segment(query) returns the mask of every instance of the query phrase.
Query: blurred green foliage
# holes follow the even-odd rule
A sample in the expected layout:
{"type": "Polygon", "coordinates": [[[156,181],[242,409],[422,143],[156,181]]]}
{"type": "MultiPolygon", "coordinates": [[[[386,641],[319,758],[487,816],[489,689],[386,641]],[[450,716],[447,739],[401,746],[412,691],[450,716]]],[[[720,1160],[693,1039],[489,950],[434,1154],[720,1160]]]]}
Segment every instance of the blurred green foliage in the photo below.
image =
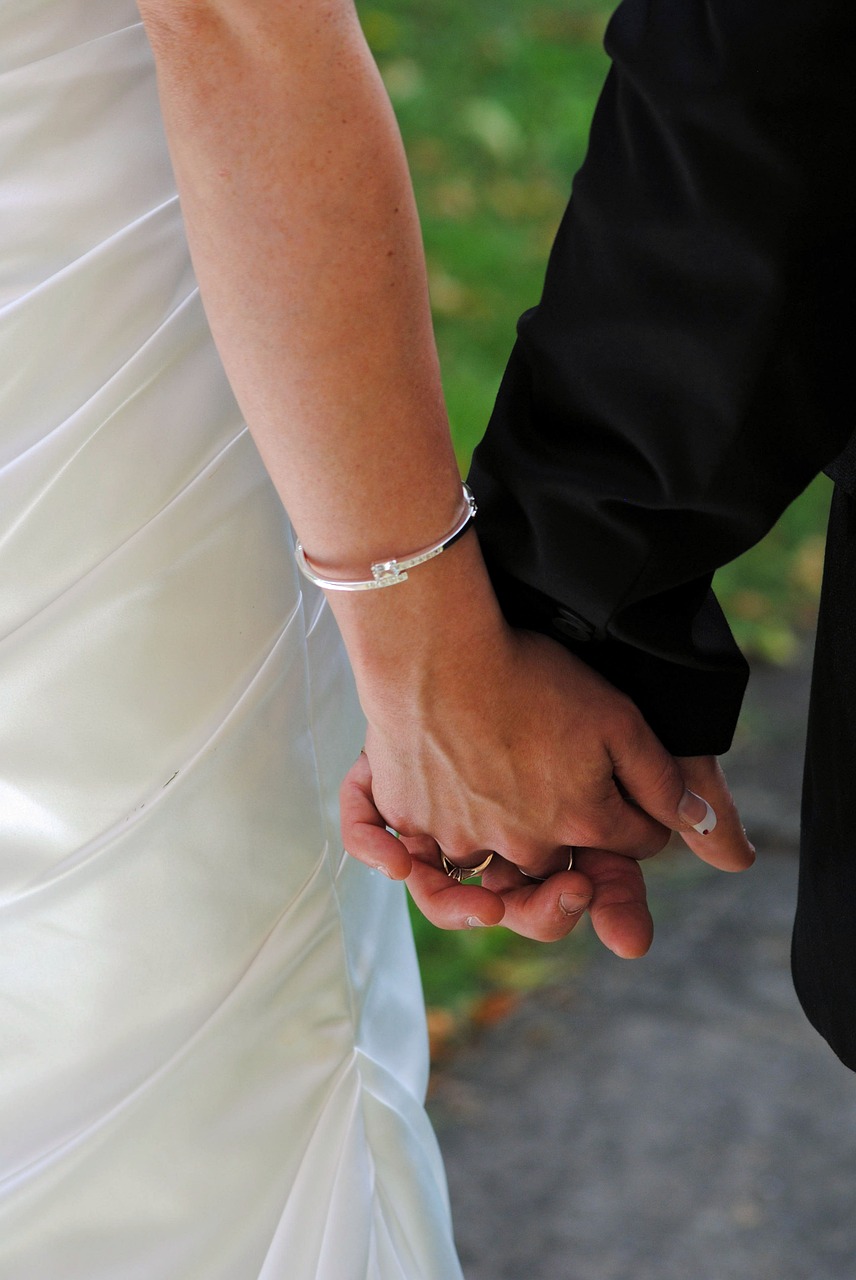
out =
{"type": "Polygon", "coordinates": [[[522,6],[507,0],[386,0],[361,6],[361,18],[391,96],[404,135],[423,224],[433,308],[451,421],[463,465],[483,432],[521,311],[538,300],[550,244],[569,193],[572,175],[582,160],[592,108],[607,65],[601,45],[608,12],[603,5],[576,0],[539,0],[522,6]]]}
{"type": "MultiPolygon", "coordinates": [[[[363,0],[360,17],[399,118],[410,161],[423,226],[435,323],[453,432],[463,469],[486,424],[521,312],[538,300],[550,244],[584,153],[591,114],[608,65],[601,43],[612,7],[597,0],[467,0],[363,0]]],[[[717,587],[738,639],[750,655],[774,662],[788,662],[813,619],[822,564],[823,532],[830,487],[821,477],[787,513],[779,525],[759,546],[718,574],[717,587]]],[[[549,974],[552,951],[511,938],[501,930],[442,936],[419,919],[416,924],[429,1003],[463,1003],[490,986],[549,974]]]]}

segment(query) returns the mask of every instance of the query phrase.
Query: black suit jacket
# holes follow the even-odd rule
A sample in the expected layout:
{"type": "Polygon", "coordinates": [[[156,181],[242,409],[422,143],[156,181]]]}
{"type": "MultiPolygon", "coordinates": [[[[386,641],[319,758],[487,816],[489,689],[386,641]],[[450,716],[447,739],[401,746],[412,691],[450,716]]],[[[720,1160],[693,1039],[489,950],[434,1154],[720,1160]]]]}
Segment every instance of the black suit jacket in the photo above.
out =
{"type": "MultiPolygon", "coordinates": [[[[856,23],[852,0],[624,0],[609,26],[606,45],[613,64],[595,115],[587,155],[551,254],[541,303],[523,317],[488,431],[474,458],[470,481],[479,501],[481,542],[503,606],[512,621],[557,635],[632,696],[668,747],[677,754],[720,753],[728,747],[745,685],[746,668],[710,591],[711,572],[758,540],[814,475],[840,454],[854,429],[856,152],[856,23]]],[[[839,466],[838,479],[856,479],[853,452],[839,466]]]]}

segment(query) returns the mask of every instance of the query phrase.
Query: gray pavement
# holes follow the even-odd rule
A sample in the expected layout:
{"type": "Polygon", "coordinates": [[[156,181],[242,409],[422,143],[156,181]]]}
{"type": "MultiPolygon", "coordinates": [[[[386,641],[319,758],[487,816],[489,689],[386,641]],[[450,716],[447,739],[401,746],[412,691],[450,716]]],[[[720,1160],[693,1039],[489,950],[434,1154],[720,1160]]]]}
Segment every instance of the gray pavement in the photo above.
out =
{"type": "Polygon", "coordinates": [[[795,889],[798,795],[807,677],[802,670],[759,673],[728,773],[759,851],[758,865],[742,877],[718,874],[683,856],[652,863],[651,896],[658,933],[645,960],[628,964],[592,948],[582,969],[561,985],[532,994],[508,1017],[465,1047],[436,1076],[432,1112],[447,1162],[458,1240],[467,1280],[854,1280],[856,1269],[856,1081],[806,1023],[793,993],[788,968],[789,937],[795,889]]]}

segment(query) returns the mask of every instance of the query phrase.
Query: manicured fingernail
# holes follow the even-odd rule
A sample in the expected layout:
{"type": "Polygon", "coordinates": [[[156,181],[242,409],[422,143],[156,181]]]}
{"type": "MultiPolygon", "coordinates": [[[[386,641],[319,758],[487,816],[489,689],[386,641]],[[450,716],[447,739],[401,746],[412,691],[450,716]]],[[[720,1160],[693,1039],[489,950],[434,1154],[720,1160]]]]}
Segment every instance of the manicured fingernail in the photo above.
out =
{"type": "Polygon", "coordinates": [[[558,900],[561,911],[567,916],[575,916],[581,914],[589,904],[590,899],[575,894],[563,893],[558,900]]]}
{"type": "Polygon", "coordinates": [[[466,923],[469,928],[487,927],[486,923],[477,917],[472,916],[467,918],[466,923]]]}
{"type": "Polygon", "coordinates": [[[686,790],[678,807],[679,817],[700,834],[707,835],[713,831],[717,824],[717,818],[714,810],[706,800],[690,790],[686,790]]]}

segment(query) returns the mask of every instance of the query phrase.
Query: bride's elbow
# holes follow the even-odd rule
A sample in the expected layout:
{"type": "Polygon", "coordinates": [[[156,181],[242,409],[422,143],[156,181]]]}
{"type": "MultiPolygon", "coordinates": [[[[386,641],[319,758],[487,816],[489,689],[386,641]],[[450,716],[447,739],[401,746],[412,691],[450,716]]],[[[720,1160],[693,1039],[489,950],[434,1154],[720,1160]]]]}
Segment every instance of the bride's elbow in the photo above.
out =
{"type": "Polygon", "coordinates": [[[243,40],[276,39],[278,35],[300,37],[300,27],[315,28],[344,18],[350,25],[355,19],[354,0],[137,0],[140,14],[154,49],[174,48],[208,39],[239,37],[243,40]]]}

